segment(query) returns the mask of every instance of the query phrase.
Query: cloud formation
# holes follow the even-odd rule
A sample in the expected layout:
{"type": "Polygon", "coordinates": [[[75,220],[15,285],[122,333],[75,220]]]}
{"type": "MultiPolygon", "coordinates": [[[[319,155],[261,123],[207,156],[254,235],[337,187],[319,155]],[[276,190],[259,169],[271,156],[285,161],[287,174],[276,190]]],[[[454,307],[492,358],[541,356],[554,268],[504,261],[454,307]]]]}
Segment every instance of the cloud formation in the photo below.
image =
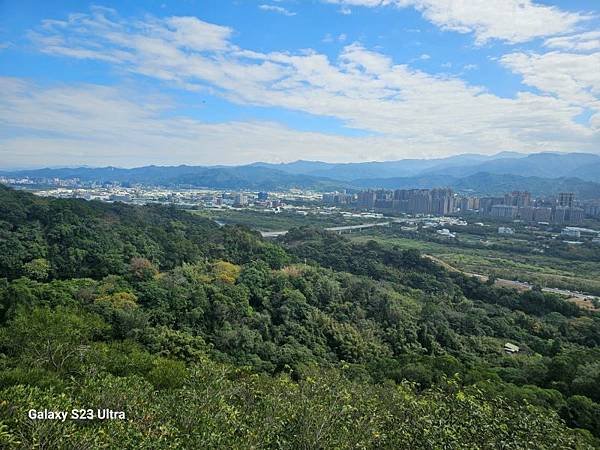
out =
{"type": "Polygon", "coordinates": [[[600,131],[600,69],[600,52],[589,54],[583,54],[552,52],[543,54],[518,52],[506,55],[500,61],[514,72],[522,76],[523,82],[551,95],[559,100],[580,108],[589,114],[588,126],[597,136],[600,131]]]}
{"type": "Polygon", "coordinates": [[[336,150],[342,147],[346,148],[346,159],[359,159],[365,145],[373,145],[376,152],[382,150],[389,142],[376,139],[356,140],[327,134],[295,131],[275,123],[265,122],[246,122],[206,123],[186,117],[173,115],[172,105],[167,99],[129,90],[91,84],[45,88],[20,79],[0,77],[0,129],[11,133],[0,133],[0,158],[4,166],[21,165],[28,156],[38,165],[43,164],[53,165],[70,164],[77,160],[79,164],[137,166],[142,158],[145,163],[166,164],[227,164],[248,163],[261,159],[269,161],[289,161],[301,154],[317,159],[331,159],[336,157],[336,150]]]}
{"type": "Polygon", "coordinates": [[[378,7],[386,6],[405,7],[412,7],[420,11],[425,18],[443,29],[463,33],[474,33],[477,44],[483,44],[493,39],[503,40],[514,44],[528,41],[537,38],[557,35],[574,30],[577,25],[590,17],[582,14],[562,11],[558,8],[537,4],[529,0],[373,0],[322,0],[328,3],[349,6],[378,7]]]}
{"type": "MultiPolygon", "coordinates": [[[[561,89],[547,80],[534,78],[537,69],[527,70],[546,56],[516,53],[502,57],[502,64],[524,77],[524,82],[538,89],[537,93],[522,91],[511,97],[500,97],[479,86],[470,85],[459,78],[430,74],[393,61],[389,56],[366,48],[358,43],[347,44],[333,60],[313,50],[262,53],[240,47],[233,42],[233,29],[204,22],[194,17],[146,18],[128,22],[113,11],[95,8],[90,14],[74,14],[62,21],[46,21],[30,36],[41,52],[62,57],[99,60],[134,74],[146,76],[194,92],[207,91],[241,105],[283,108],[337,119],[347,127],[363,130],[368,134],[364,138],[295,131],[274,123],[246,122],[207,124],[185,117],[174,118],[167,104],[148,104],[134,95],[99,86],[47,89],[31,86],[19,89],[21,80],[6,82],[0,122],[11,128],[38,130],[44,136],[24,142],[23,138],[2,141],[5,154],[18,147],[31,148],[41,143],[47,148],[82,149],[81,139],[89,139],[96,146],[120,151],[107,153],[117,158],[139,151],[151,162],[159,158],[180,158],[177,162],[248,162],[252,160],[292,160],[298,157],[342,161],[444,155],[461,152],[493,153],[504,150],[534,151],[551,150],[597,151],[600,135],[596,117],[586,125],[575,119],[590,108],[595,108],[598,93],[588,88],[597,85],[593,74],[584,78],[584,65],[596,63],[594,57],[581,65],[581,88],[561,89]]],[[[556,61],[547,64],[573,64],[556,61]]]]}
{"type": "Polygon", "coordinates": [[[294,12],[292,12],[285,8],[280,6],[266,4],[262,4],[258,6],[261,10],[274,12],[287,16],[294,16],[297,14],[294,12]]]}
{"type": "Polygon", "coordinates": [[[554,37],[547,39],[544,44],[547,47],[564,50],[575,51],[581,51],[583,52],[600,50],[600,31],[590,31],[567,36],[554,37]]]}

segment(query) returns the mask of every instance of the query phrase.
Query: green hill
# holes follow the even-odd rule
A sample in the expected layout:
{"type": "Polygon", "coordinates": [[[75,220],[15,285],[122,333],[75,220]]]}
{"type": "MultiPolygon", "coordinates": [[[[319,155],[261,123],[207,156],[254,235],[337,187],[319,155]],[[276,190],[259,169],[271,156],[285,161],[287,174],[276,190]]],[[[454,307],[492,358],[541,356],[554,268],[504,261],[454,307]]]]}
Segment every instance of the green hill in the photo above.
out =
{"type": "Polygon", "coordinates": [[[246,228],[215,225],[211,222],[176,209],[158,206],[144,207],[42,198],[0,187],[0,446],[12,448],[432,448],[547,448],[596,448],[599,428],[600,318],[550,294],[502,290],[444,270],[416,252],[384,247],[376,243],[355,244],[339,236],[311,228],[291,230],[280,242],[267,242],[246,228]],[[33,421],[27,415],[30,409],[60,411],[85,408],[125,411],[127,420],[33,421]],[[518,345],[522,351],[512,356],[503,351],[506,341],[518,345]]]}

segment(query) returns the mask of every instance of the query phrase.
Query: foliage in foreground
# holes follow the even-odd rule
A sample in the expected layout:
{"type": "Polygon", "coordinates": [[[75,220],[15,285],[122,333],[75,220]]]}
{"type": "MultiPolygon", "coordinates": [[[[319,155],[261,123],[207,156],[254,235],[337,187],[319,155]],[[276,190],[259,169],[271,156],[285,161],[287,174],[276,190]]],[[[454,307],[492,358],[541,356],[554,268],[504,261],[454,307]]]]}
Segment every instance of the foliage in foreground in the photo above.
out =
{"type": "Polygon", "coordinates": [[[513,448],[594,448],[600,428],[600,316],[582,311],[557,297],[539,292],[520,293],[498,289],[444,270],[414,252],[382,247],[376,243],[354,244],[343,238],[312,229],[292,230],[280,244],[265,242],[249,230],[216,225],[174,209],[158,207],[137,208],[91,202],[40,199],[0,188],[0,415],[0,446],[18,448],[513,448]],[[27,418],[28,408],[67,410],[92,407],[126,411],[127,421],[33,421],[27,418]],[[506,356],[502,350],[508,340],[522,347],[521,355],[506,356]]]}
{"type": "Polygon", "coordinates": [[[463,389],[450,379],[434,389],[417,394],[410,384],[378,385],[349,381],[342,370],[309,370],[298,383],[285,374],[274,377],[253,374],[203,359],[180,374],[181,387],[159,389],[146,378],[136,375],[122,377],[100,374],[61,390],[55,388],[18,385],[1,390],[0,419],[5,427],[0,436],[0,443],[12,448],[185,448],[392,448],[396,449],[479,448],[485,449],[558,448],[592,448],[593,442],[588,435],[567,429],[556,415],[537,407],[513,405],[499,398],[489,398],[476,389],[463,389]],[[28,420],[25,411],[43,405],[52,410],[69,410],[85,404],[126,411],[127,421],[67,421],[63,423],[28,420]]]}

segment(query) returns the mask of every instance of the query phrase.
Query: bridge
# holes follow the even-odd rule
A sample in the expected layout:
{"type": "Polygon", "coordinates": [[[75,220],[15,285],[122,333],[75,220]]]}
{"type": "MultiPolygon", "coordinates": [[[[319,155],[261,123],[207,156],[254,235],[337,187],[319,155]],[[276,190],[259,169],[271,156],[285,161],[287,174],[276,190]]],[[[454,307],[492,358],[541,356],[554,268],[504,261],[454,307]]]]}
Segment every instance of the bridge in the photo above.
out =
{"type": "MultiPolygon", "coordinates": [[[[389,226],[391,222],[384,222],[380,223],[375,223],[354,225],[335,227],[329,227],[324,230],[334,232],[338,234],[348,233],[352,233],[354,231],[360,231],[366,229],[377,227],[382,227],[389,226]]],[[[262,237],[267,238],[276,238],[287,234],[289,230],[283,230],[281,231],[260,231],[262,237]]]]}
{"type": "Polygon", "coordinates": [[[390,222],[381,222],[383,223],[378,223],[364,224],[347,226],[335,227],[325,228],[325,230],[334,232],[340,234],[347,232],[350,233],[353,231],[358,231],[371,228],[378,227],[385,227],[390,225],[390,222]]]}
{"type": "Polygon", "coordinates": [[[260,231],[261,236],[264,238],[276,238],[280,236],[286,235],[288,232],[288,230],[283,230],[285,231],[269,231],[271,232],[260,231]]]}

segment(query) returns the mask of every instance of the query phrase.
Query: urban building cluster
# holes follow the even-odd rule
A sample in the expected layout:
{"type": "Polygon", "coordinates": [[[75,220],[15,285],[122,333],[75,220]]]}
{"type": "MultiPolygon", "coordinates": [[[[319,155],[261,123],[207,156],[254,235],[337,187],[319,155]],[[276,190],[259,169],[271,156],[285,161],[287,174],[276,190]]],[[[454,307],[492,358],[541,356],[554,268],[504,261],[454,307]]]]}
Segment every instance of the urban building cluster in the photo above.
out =
{"type": "Polygon", "coordinates": [[[549,200],[533,200],[529,192],[525,192],[515,191],[504,195],[503,197],[483,197],[478,199],[479,204],[477,210],[481,215],[499,219],[510,220],[514,220],[519,219],[526,222],[548,223],[561,224],[578,224],[584,221],[585,215],[585,210],[576,202],[574,193],[560,193],[555,199],[549,200]]]}
{"type": "Polygon", "coordinates": [[[580,224],[586,216],[600,217],[600,201],[596,203],[592,202],[583,204],[577,201],[574,193],[561,193],[554,199],[533,199],[529,192],[514,191],[498,197],[486,197],[462,196],[454,193],[451,188],[430,189],[367,190],[352,194],[344,192],[327,193],[323,195],[323,202],[332,205],[347,206],[360,209],[388,211],[398,213],[444,216],[459,213],[471,213],[502,220],[521,220],[527,222],[563,224],[580,224]]]}
{"type": "Polygon", "coordinates": [[[323,202],[328,204],[347,205],[353,206],[362,209],[377,210],[387,210],[400,213],[431,215],[447,215],[457,212],[457,206],[455,194],[451,189],[413,189],[407,190],[401,189],[393,191],[386,190],[364,191],[354,194],[341,193],[337,192],[323,195],[323,202]]]}
{"type": "Polygon", "coordinates": [[[284,205],[280,199],[269,199],[269,194],[266,192],[258,192],[256,195],[245,192],[240,192],[233,195],[233,201],[227,201],[227,195],[223,194],[219,196],[214,196],[211,200],[212,206],[221,206],[225,204],[230,204],[235,207],[245,207],[251,205],[256,207],[273,208],[277,208],[284,205]]]}
{"type": "Polygon", "coordinates": [[[0,176],[0,184],[20,186],[32,186],[36,185],[60,187],[81,187],[85,185],[91,187],[97,187],[101,184],[85,183],[81,182],[78,178],[70,178],[66,179],[58,178],[41,178],[19,177],[0,176]]]}
{"type": "Polygon", "coordinates": [[[128,188],[117,185],[106,184],[98,187],[55,187],[48,189],[34,191],[35,195],[62,198],[82,198],[88,200],[96,200],[108,202],[119,202],[142,205],[154,203],[176,205],[182,207],[223,208],[243,208],[247,207],[266,208],[279,208],[285,205],[288,199],[295,200],[308,198],[310,194],[301,194],[289,192],[278,192],[274,193],[260,192],[234,192],[222,190],[200,190],[186,189],[178,190],[156,187],[142,187],[128,188]]]}

